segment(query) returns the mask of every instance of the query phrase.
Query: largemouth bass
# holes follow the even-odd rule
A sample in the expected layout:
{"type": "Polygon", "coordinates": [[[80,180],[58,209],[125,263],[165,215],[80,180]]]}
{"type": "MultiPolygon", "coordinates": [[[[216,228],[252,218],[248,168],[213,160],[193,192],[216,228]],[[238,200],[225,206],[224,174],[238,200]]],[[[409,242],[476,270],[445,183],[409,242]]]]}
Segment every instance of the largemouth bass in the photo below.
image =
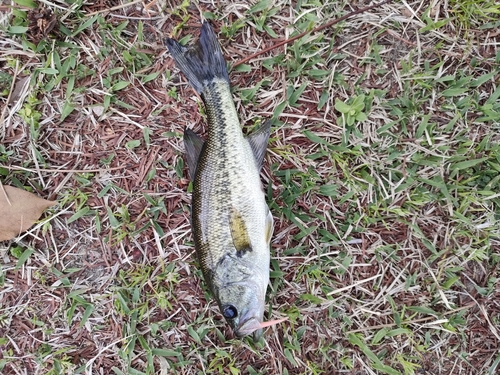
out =
{"type": "Polygon", "coordinates": [[[184,141],[189,172],[193,185],[191,216],[191,224],[197,256],[206,282],[210,288],[222,313],[237,336],[241,337],[252,334],[255,341],[260,339],[263,327],[271,324],[263,322],[266,289],[269,281],[270,253],[270,241],[273,231],[273,219],[266,202],[260,179],[260,172],[270,133],[270,122],[266,122],[256,131],[245,137],[242,131],[230,89],[230,82],[224,58],[216,36],[208,23],[204,21],[199,39],[195,45],[185,48],[173,39],[166,39],[166,45],[177,66],[186,77],[191,85],[201,96],[205,104],[208,122],[208,134],[206,142],[187,127],[184,132],[184,141]]]}

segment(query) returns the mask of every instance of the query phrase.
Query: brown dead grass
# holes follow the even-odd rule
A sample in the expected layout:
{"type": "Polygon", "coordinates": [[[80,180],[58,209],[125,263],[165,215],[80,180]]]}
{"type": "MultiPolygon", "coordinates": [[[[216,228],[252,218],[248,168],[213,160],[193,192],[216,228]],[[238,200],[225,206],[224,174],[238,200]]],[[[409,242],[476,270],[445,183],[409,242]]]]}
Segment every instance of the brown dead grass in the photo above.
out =
{"type": "MultiPolygon", "coordinates": [[[[155,373],[229,373],[229,365],[246,374],[248,364],[261,373],[283,374],[336,373],[376,374],[363,352],[346,338],[349,333],[361,333],[367,345],[381,328],[397,329],[389,296],[397,306],[433,306],[437,315],[405,313],[401,318],[412,335],[397,335],[374,347],[387,358],[404,355],[420,366],[415,374],[485,374],[499,354],[500,289],[484,298],[476,289],[487,287],[488,280],[498,278],[498,268],[487,261],[457,261],[456,254],[476,245],[469,238],[457,236],[449,213],[434,201],[416,208],[408,218],[394,214],[410,197],[395,188],[383,194],[391,204],[383,218],[371,211],[379,193],[370,187],[343,203],[312,192],[300,196],[293,207],[295,213],[315,213],[327,219],[303,223],[339,235],[340,245],[320,242],[316,230],[306,236],[283,213],[275,214],[274,258],[282,274],[270,294],[270,303],[279,315],[288,315],[291,321],[267,331],[265,345],[257,351],[245,342],[226,342],[218,336],[233,337],[202,285],[192,257],[189,227],[189,195],[186,169],[180,177],[175,170],[183,156],[182,131],[186,125],[203,134],[206,129],[196,96],[179,74],[161,42],[181,20],[168,12],[179,4],[161,1],[129,6],[119,1],[99,1],[80,9],[85,14],[101,12],[107,23],[116,26],[128,19],[124,40],[134,46],[139,19],[144,23],[144,41],[139,45],[152,59],[152,65],[140,69],[141,74],[161,73],[155,80],[142,84],[133,71],[122,71],[119,78],[133,82],[115,95],[134,109],[113,105],[103,114],[104,89],[102,79],[110,69],[126,65],[120,53],[111,46],[108,58],[96,58],[106,35],[95,25],[70,40],[81,47],[77,58],[97,73],[77,80],[73,100],[77,107],[62,123],[58,120],[65,101],[66,80],[49,92],[36,91],[23,80],[40,64],[40,57],[21,48],[19,38],[1,37],[0,65],[16,78],[10,103],[3,96],[2,146],[13,153],[2,166],[7,172],[1,183],[31,187],[39,195],[62,203],[42,223],[13,242],[1,244],[3,282],[0,294],[0,359],[6,360],[4,374],[56,373],[55,361],[65,360],[69,366],[58,373],[73,373],[77,367],[85,366],[79,373],[111,374],[113,366],[126,373],[126,362],[121,355],[133,318],[119,308],[118,292],[139,285],[147,312],[136,326],[152,348],[181,349],[188,364],[174,371],[163,357],[154,357],[155,373]],[[42,114],[38,139],[17,112],[30,94],[38,100],[35,107],[42,114]],[[462,266],[461,284],[444,291],[437,288],[447,268],[462,266]],[[87,304],[78,305],[70,322],[66,316],[79,295],[95,309],[83,327],[80,323],[87,304]],[[18,246],[35,250],[26,263],[18,269],[10,248],[18,246]],[[447,331],[439,321],[458,314],[465,320],[458,332],[447,331]],[[117,213],[126,206],[130,221],[114,229],[107,210],[117,213]],[[414,227],[444,253],[428,262],[433,255],[414,227]],[[156,217],[144,194],[163,201],[164,207],[156,217]],[[88,206],[94,213],[68,223],[75,211],[88,206]],[[194,338],[188,327],[207,332],[200,343],[194,338]],[[166,307],[155,293],[171,288],[166,307]],[[345,272],[338,272],[344,255],[352,257],[345,272]],[[153,335],[152,323],[171,324],[153,335]],[[131,140],[141,140],[141,146],[130,149],[125,146],[131,140]],[[150,129],[150,145],[145,145],[143,128],[150,129]],[[12,55],[18,63],[14,68],[6,63],[12,55]],[[408,288],[405,283],[412,276],[417,281],[408,288]],[[304,295],[316,296],[316,301],[304,300],[304,295]],[[177,100],[167,93],[175,87],[177,100]],[[165,274],[165,266],[172,264],[171,274],[165,274]],[[166,78],[165,71],[172,72],[172,80],[166,78]],[[223,350],[229,357],[217,356],[223,350]]],[[[285,124],[274,129],[263,177],[279,207],[287,206],[281,195],[287,187],[272,172],[292,169],[319,174],[318,183],[337,183],[340,192],[346,193],[362,179],[358,166],[369,165],[373,176],[385,168],[384,155],[377,154],[377,146],[385,142],[376,130],[393,118],[387,107],[375,101],[368,121],[361,125],[362,139],[351,138],[351,145],[373,146],[372,151],[358,157],[310,159],[306,156],[323,149],[303,135],[304,128],[336,145],[342,141],[342,128],[336,124],[335,98],[346,100],[354,95],[358,86],[387,90],[387,99],[400,97],[406,77],[400,63],[412,53],[414,65],[443,60],[445,72],[468,68],[472,58],[479,59],[478,72],[492,70],[498,36],[476,28],[463,40],[464,32],[451,24],[446,30],[420,34],[423,0],[388,5],[325,32],[318,53],[348,55],[340,60],[327,59],[323,67],[345,75],[346,86],[301,77],[289,79],[285,66],[270,73],[261,66],[262,59],[285,52],[292,54],[288,45],[251,62],[252,72],[230,74],[235,89],[251,87],[270,75],[274,79],[249,104],[234,98],[243,122],[270,117],[277,104],[286,98],[287,86],[299,87],[305,79],[310,81],[296,107],[287,107],[278,119],[285,124]],[[381,66],[365,62],[374,40],[383,48],[381,66]],[[317,105],[322,89],[331,93],[328,103],[318,111],[317,105]],[[352,171],[352,181],[345,180],[345,170],[352,171]],[[327,43],[334,40],[331,53],[327,43]]],[[[274,43],[273,39],[247,24],[230,40],[220,40],[227,59],[233,63],[274,43]]],[[[249,8],[248,3],[202,3],[186,8],[191,16],[181,35],[198,34],[201,10],[213,12],[230,26],[249,8]]],[[[296,15],[288,2],[274,2],[283,9],[268,23],[280,38],[290,36],[296,15]]],[[[473,122],[478,114],[470,113],[442,143],[451,142],[470,123],[470,139],[481,138],[493,129],[473,122]]],[[[421,111],[439,124],[447,124],[452,116],[433,98],[421,103],[421,111]]],[[[130,366],[144,372],[147,360],[145,352],[137,342],[130,366]]],[[[321,22],[350,8],[339,3],[330,5],[334,10],[314,10],[321,22]]],[[[423,149],[415,138],[399,140],[409,151],[405,158],[423,149]]],[[[451,17],[445,1],[435,1],[435,19],[451,17]]],[[[54,29],[47,32],[52,41],[66,38],[54,29]]],[[[440,172],[430,167],[420,174],[429,178],[440,172]]],[[[419,126],[418,119],[409,119],[410,134],[419,126]]],[[[482,87],[485,96],[495,90],[491,83],[482,87]]],[[[31,29],[32,39],[40,38],[41,28],[31,29]]],[[[498,253],[498,238],[490,240],[498,253]]],[[[68,14],[66,25],[76,21],[68,14]]],[[[401,365],[389,363],[403,373],[401,365]]],[[[218,31],[222,22],[213,22],[218,31]]]]}

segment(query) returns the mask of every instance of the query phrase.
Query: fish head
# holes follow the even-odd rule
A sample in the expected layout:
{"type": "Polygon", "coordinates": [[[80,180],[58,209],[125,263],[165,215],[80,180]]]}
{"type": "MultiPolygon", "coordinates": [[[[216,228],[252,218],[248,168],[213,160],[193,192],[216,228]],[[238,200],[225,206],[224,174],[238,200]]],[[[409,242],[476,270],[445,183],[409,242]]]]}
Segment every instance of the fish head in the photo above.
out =
{"type": "Polygon", "coordinates": [[[249,281],[246,282],[232,283],[220,289],[218,294],[219,300],[219,305],[222,313],[233,330],[236,336],[241,337],[252,335],[255,342],[259,341],[262,334],[262,330],[261,325],[263,320],[265,301],[265,291],[256,284],[249,281]]]}

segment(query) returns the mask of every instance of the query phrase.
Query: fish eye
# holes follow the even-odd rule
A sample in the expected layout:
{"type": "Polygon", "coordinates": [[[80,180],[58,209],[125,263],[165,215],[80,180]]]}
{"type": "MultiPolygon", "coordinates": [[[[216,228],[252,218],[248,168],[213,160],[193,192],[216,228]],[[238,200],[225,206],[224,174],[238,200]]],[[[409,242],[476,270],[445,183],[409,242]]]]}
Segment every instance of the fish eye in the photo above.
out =
{"type": "Polygon", "coordinates": [[[237,317],[238,315],[237,308],[232,305],[225,305],[222,312],[224,317],[227,319],[233,319],[237,317]]]}

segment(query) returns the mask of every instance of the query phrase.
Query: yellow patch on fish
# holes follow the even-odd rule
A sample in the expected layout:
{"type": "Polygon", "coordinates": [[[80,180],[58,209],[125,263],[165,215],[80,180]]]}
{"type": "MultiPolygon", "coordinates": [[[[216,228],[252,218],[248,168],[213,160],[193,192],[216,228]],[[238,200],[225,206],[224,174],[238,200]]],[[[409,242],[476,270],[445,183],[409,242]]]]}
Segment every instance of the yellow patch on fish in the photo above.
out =
{"type": "Polygon", "coordinates": [[[252,251],[249,235],[247,230],[246,225],[241,214],[233,207],[232,207],[229,221],[232,238],[235,249],[239,252],[246,251],[252,251]]]}

